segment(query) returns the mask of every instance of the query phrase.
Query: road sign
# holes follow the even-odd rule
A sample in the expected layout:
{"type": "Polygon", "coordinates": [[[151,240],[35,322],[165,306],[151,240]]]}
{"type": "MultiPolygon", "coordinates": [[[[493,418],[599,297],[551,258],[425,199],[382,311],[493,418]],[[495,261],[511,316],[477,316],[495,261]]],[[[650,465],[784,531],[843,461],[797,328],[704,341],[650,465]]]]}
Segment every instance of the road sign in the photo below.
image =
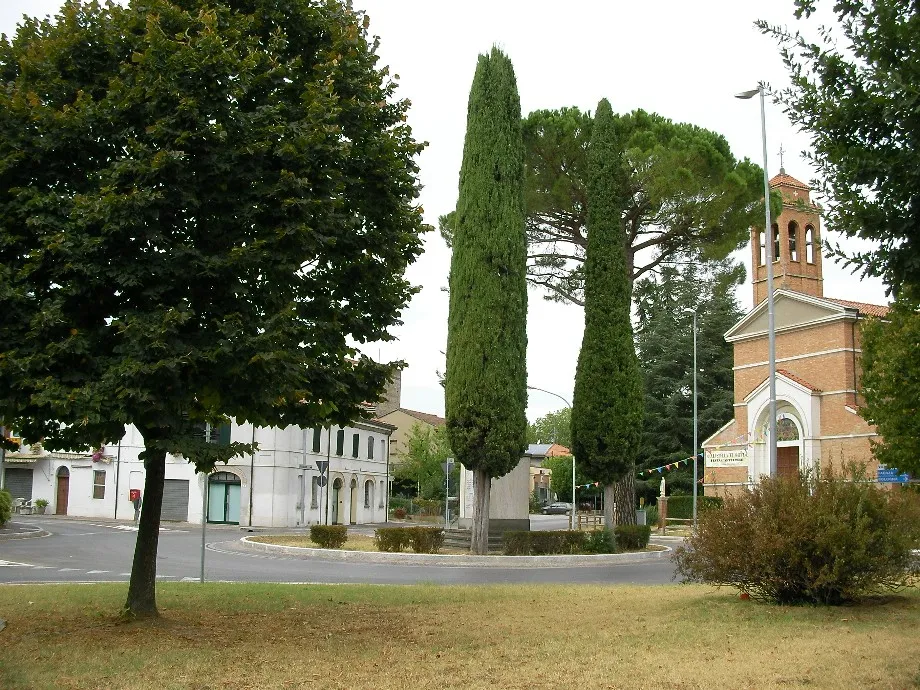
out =
{"type": "Polygon", "coordinates": [[[327,477],[324,475],[320,475],[322,476],[318,477],[317,482],[320,487],[325,487],[327,484],[327,477]]]}
{"type": "Polygon", "coordinates": [[[900,473],[897,468],[887,468],[881,467],[876,471],[878,472],[877,481],[881,483],[906,483],[910,481],[910,476],[906,473],[900,473]]]}
{"type": "Polygon", "coordinates": [[[316,464],[319,471],[322,476],[325,476],[330,461],[318,460],[317,459],[316,464]]]}

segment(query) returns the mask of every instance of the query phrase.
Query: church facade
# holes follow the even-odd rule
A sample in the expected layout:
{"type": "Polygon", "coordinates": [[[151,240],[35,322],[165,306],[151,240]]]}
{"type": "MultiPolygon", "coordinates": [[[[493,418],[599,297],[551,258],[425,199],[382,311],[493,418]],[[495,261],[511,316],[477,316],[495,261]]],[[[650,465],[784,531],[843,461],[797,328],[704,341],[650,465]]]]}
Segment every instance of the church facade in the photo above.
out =
{"type": "Polygon", "coordinates": [[[755,307],[725,334],[734,349],[734,417],[702,444],[705,454],[703,480],[706,495],[728,496],[770,474],[768,451],[769,417],[766,256],[766,241],[774,241],[774,314],[776,351],[777,475],[787,475],[818,467],[838,467],[853,461],[866,463],[870,472],[875,470],[870,441],[877,436],[875,428],[860,417],[860,322],[869,317],[883,318],[888,312],[885,306],[837,299],[823,295],[819,208],[810,199],[810,187],[782,172],[770,181],[771,188],[783,194],[783,210],[768,234],[756,227],[751,230],[752,277],[755,307]]]}

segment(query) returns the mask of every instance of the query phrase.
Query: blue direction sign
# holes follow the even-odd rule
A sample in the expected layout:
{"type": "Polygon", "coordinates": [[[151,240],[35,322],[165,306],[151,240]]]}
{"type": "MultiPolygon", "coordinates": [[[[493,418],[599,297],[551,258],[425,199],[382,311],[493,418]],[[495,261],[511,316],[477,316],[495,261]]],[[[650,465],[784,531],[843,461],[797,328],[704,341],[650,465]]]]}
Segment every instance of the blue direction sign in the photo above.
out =
{"type": "Polygon", "coordinates": [[[910,476],[906,473],[900,473],[897,468],[888,468],[880,467],[878,470],[878,482],[883,483],[906,483],[910,481],[910,476]]]}

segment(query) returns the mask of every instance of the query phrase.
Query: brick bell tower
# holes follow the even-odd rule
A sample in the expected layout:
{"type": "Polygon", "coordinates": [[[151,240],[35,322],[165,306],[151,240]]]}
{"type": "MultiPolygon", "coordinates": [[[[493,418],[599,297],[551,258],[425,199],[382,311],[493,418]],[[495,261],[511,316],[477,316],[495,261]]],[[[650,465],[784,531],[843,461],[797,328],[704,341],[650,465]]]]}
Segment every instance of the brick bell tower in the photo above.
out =
{"type": "MultiPolygon", "coordinates": [[[[772,238],[774,242],[774,290],[785,289],[823,298],[823,283],[820,235],[820,207],[810,199],[810,187],[787,174],[781,166],[780,173],[770,180],[770,190],[779,190],[783,199],[782,211],[772,226],[772,238]]],[[[767,298],[766,266],[766,234],[759,227],[751,227],[752,272],[755,307],[767,298]]]]}

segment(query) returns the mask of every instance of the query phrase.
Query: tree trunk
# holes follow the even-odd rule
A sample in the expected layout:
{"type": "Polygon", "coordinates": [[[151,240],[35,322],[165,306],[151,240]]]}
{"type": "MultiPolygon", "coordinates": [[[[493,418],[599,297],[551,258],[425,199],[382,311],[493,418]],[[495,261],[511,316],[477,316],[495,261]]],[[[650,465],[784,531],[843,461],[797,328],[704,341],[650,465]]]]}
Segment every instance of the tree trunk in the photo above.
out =
{"type": "Polygon", "coordinates": [[[145,451],[146,455],[144,462],[146,473],[145,485],[128,594],[125,606],[125,612],[134,617],[158,617],[155,592],[156,576],[156,563],[160,522],[164,488],[165,462],[166,451],[157,449],[145,451]]]}
{"type": "Polygon", "coordinates": [[[613,511],[613,503],[616,503],[616,513],[614,517],[613,525],[623,524],[628,525],[636,525],[635,494],[635,487],[634,468],[630,468],[623,478],[611,485],[605,486],[605,518],[608,510],[613,511]]]}
{"type": "Polygon", "coordinates": [[[485,556],[488,552],[489,520],[491,479],[485,471],[477,468],[473,470],[474,480],[474,506],[472,524],[471,553],[485,556]]]}
{"type": "Polygon", "coordinates": [[[603,490],[603,514],[605,527],[611,530],[618,524],[617,516],[614,513],[614,504],[616,503],[615,488],[615,484],[609,483],[604,485],[603,490]]]}

